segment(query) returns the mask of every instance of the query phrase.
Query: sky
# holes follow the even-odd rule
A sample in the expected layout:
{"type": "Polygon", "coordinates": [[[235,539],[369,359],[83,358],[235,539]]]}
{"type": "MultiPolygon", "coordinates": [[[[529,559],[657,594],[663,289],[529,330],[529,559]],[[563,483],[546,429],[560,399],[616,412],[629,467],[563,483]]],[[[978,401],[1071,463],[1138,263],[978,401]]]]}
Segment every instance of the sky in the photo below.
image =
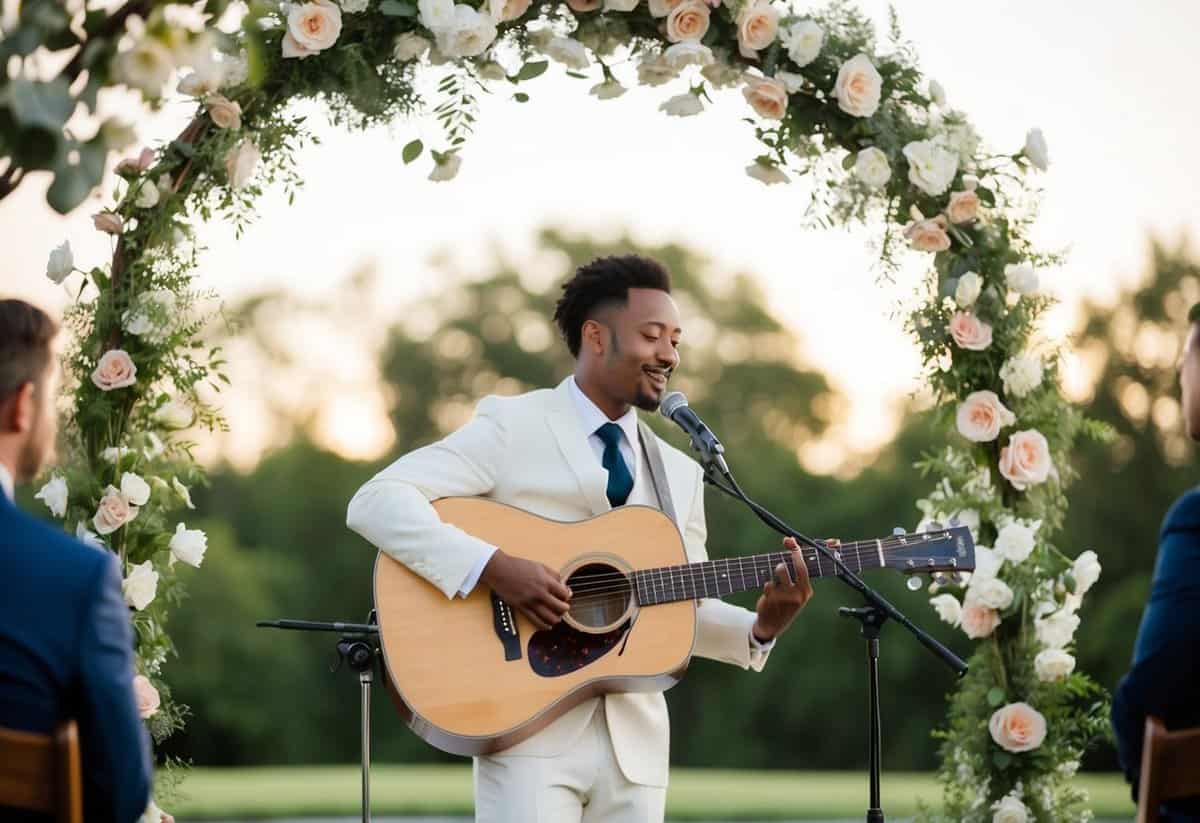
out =
{"type": "MultiPolygon", "coordinates": [[[[485,272],[499,248],[527,266],[532,279],[564,274],[531,257],[533,232],[546,225],[609,238],[627,229],[639,242],[684,242],[715,260],[718,272],[751,272],[758,278],[774,313],[800,337],[804,357],[825,370],[850,400],[847,416],[824,445],[807,456],[810,469],[835,471],[852,452],[868,453],[894,433],[897,403],[920,389],[920,362],[896,308],[911,302],[929,256],[912,252],[894,281],[882,281],[869,249],[881,226],[823,231],[806,228],[803,214],[809,196],[802,182],[768,188],[744,175],[744,167],[758,153],[740,91],[728,90],[697,118],[668,118],[656,107],[683,87],[636,88],[616,100],[599,101],[586,93],[595,80],[575,80],[556,69],[525,87],[532,100],[518,105],[503,91],[485,99],[458,178],[449,183],[428,182],[429,157],[405,167],[399,150],[415,136],[437,147],[437,127],[429,116],[367,132],[347,132],[325,122],[319,105],[302,107],[322,142],[297,156],[305,186],[290,207],[278,191],[263,197],[257,221],[240,241],[226,225],[206,225],[199,283],[229,300],[270,286],[335,303],[353,270],[372,265],[380,285],[372,303],[399,318],[409,301],[439,292],[430,256],[445,251],[467,272],[485,272]]],[[[1047,137],[1052,166],[1037,178],[1045,193],[1034,237],[1042,248],[1068,250],[1066,265],[1040,274],[1044,287],[1063,301],[1047,320],[1046,335],[1055,340],[1071,332],[1082,299],[1111,302],[1142,273],[1152,234],[1172,244],[1200,230],[1200,112],[1194,83],[1200,69],[1193,38],[1200,29],[1200,4],[1190,0],[1152,0],[1138,4],[1076,0],[1016,0],[952,5],[914,0],[898,5],[905,35],[915,44],[924,72],[942,83],[950,106],[965,111],[991,149],[1018,152],[1028,129],[1039,126],[1047,137]]],[[[92,230],[89,216],[105,203],[99,194],[65,218],[43,205],[47,180],[34,177],[0,204],[1,295],[24,297],[58,314],[69,298],[42,275],[49,250],[69,237],[80,266],[99,265],[110,255],[107,238],[92,230]]],[[[318,414],[323,440],[350,456],[375,457],[390,445],[378,388],[362,340],[375,340],[346,319],[346,340],[306,340],[305,361],[330,378],[318,414]]],[[[268,435],[251,386],[241,385],[227,400],[234,432],[209,454],[245,465],[262,449],[268,435]]],[[[150,145],[176,135],[192,108],[182,100],[137,124],[142,138],[150,145]]],[[[883,25],[887,4],[864,0],[859,5],[883,25]]],[[[1079,373],[1069,373],[1073,391],[1081,391],[1079,373]]]]}

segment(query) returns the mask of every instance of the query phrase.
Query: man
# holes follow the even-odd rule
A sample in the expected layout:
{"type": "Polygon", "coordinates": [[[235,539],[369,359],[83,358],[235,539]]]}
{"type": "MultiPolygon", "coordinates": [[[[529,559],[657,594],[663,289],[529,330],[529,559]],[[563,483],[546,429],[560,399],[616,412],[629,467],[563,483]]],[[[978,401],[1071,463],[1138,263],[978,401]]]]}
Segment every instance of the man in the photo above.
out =
{"type": "MultiPolygon", "coordinates": [[[[554,318],[576,362],[574,374],[555,387],[509,398],[485,397],[471,422],[439,442],[403,456],[362,487],[350,502],[347,525],[450,596],[466,596],[480,582],[520,609],[539,628],[556,624],[566,612],[571,595],[555,569],[511,555],[440,521],[428,501],[445,496],[486,496],[559,521],[578,521],[627,503],[659,506],[656,488],[669,495],[690,562],[706,559],[702,472],[697,464],[638,424],[636,409],[655,411],[679,362],[680,321],[666,270],[655,261],[635,256],[601,258],[581,267],[565,286],[554,318]],[[658,480],[655,456],[660,452],[665,480],[658,480]]],[[[665,807],[669,735],[666,705],[662,693],[628,693],[591,699],[572,709],[532,737],[500,753],[475,759],[476,820],[482,823],[562,823],[602,821],[662,821],[665,807]]],[[[793,581],[782,563],[752,612],[717,600],[700,601],[695,654],[760,671],[774,642],[813,593],[795,544],[789,541],[799,576],[793,581]]]]}
{"type": "MultiPolygon", "coordinates": [[[[1131,670],[1121,680],[1114,695],[1112,717],[1120,760],[1136,799],[1141,764],[1145,717],[1158,716],[1169,730],[1200,726],[1200,489],[1192,489],[1176,501],[1167,513],[1161,530],[1151,592],[1136,639],[1131,670]]],[[[1188,437],[1200,441],[1200,303],[1189,311],[1190,326],[1179,366],[1183,417],[1188,437]]],[[[1164,803],[1162,820],[1174,823],[1200,822],[1200,796],[1164,803]]]]}
{"type": "MultiPolygon", "coordinates": [[[[13,502],[14,482],[29,482],[54,452],[57,369],[52,350],[56,327],[43,312],[19,300],[0,300],[0,582],[0,728],[49,734],[62,720],[76,719],[80,731],[85,820],[121,823],[136,821],[148,807],[151,770],[148,740],[136,707],[133,689],[132,635],[128,609],[123,600],[117,558],[91,547],[17,510],[13,502]]],[[[4,821],[50,819],[0,808],[4,821]]]]}

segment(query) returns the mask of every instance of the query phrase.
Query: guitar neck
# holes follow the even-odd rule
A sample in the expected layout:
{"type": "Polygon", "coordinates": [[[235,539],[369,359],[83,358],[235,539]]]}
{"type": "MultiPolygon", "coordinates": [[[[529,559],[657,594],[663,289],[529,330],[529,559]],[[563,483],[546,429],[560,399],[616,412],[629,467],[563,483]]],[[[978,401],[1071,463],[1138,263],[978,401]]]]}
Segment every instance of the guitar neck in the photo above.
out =
{"type": "MultiPolygon", "coordinates": [[[[753,589],[760,589],[771,580],[778,565],[782,562],[795,577],[792,552],[784,551],[634,571],[633,576],[638,602],[643,606],[712,597],[723,597],[753,589]]],[[[840,544],[835,550],[848,568],[856,573],[885,566],[885,540],[867,540],[840,544]]],[[[838,573],[832,561],[811,547],[802,547],[801,554],[809,577],[813,579],[838,573]]]]}

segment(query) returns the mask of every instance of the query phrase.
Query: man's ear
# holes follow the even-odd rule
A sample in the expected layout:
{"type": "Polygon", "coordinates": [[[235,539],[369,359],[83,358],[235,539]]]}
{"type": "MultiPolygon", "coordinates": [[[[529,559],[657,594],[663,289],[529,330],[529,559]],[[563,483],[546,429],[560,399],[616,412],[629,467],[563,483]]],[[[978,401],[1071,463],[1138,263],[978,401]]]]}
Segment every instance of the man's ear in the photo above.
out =
{"type": "Polygon", "coordinates": [[[581,330],[581,338],[582,346],[589,348],[599,355],[607,349],[607,331],[604,325],[593,319],[584,320],[581,330]]]}
{"type": "Polygon", "coordinates": [[[0,430],[4,433],[24,433],[30,430],[36,417],[36,408],[35,387],[32,381],[27,381],[0,403],[0,430]]]}

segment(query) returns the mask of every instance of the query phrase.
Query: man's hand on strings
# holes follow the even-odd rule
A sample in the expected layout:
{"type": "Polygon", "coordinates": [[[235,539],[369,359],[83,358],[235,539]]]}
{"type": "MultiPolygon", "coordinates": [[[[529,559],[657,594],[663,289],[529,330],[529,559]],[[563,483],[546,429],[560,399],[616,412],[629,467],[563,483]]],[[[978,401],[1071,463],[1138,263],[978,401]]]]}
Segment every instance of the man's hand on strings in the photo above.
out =
{"type": "MultiPolygon", "coordinates": [[[[782,562],[775,568],[772,580],[767,582],[756,604],[757,617],[752,629],[755,638],[761,642],[769,642],[785,630],[812,596],[813,590],[802,554],[795,539],[788,536],[783,542],[784,547],[791,551],[791,565],[782,562]]],[[[829,541],[831,545],[837,541],[829,541]]]]}

